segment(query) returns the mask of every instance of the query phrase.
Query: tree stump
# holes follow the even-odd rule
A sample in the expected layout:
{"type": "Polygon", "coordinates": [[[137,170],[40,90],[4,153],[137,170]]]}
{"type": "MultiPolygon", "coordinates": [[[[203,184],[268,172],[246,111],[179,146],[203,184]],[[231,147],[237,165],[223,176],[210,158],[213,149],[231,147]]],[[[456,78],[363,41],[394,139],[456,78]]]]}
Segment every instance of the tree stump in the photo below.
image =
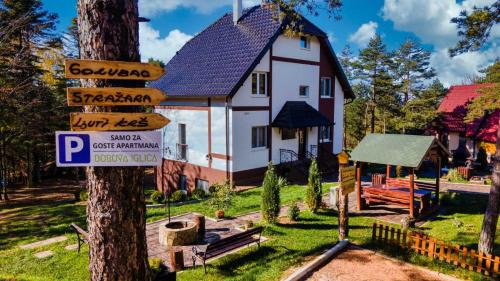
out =
{"type": "Polygon", "coordinates": [[[172,247],[169,252],[170,262],[170,267],[172,271],[179,271],[184,269],[184,260],[182,247],[172,247]]]}
{"type": "Polygon", "coordinates": [[[194,222],[197,228],[197,240],[198,242],[202,242],[204,239],[206,230],[205,225],[205,217],[202,215],[195,215],[194,218],[194,222]]]}

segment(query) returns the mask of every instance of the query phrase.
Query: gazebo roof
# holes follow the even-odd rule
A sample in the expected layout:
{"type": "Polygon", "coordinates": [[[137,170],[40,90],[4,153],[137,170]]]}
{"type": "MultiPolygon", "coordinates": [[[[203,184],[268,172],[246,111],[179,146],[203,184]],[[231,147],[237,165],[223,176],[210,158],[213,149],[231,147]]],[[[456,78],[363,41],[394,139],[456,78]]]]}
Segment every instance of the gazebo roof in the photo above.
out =
{"type": "Polygon", "coordinates": [[[397,165],[405,167],[418,168],[425,157],[434,155],[445,156],[450,156],[449,152],[435,137],[431,136],[403,135],[395,134],[370,134],[365,137],[351,153],[351,160],[358,162],[363,162],[390,165],[397,165]]]}

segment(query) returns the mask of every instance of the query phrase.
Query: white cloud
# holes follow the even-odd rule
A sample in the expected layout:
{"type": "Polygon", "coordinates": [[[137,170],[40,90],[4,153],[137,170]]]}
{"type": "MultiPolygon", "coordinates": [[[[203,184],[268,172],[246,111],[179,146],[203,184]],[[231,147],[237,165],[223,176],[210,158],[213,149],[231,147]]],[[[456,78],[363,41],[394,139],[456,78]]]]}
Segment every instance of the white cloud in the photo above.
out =
{"type": "Polygon", "coordinates": [[[474,6],[481,7],[495,2],[495,0],[465,0],[460,4],[453,0],[385,0],[382,10],[382,15],[385,20],[391,20],[394,24],[395,29],[414,33],[425,43],[433,44],[437,48],[452,47],[457,41],[457,26],[449,21],[454,17],[458,16],[463,9],[470,11],[474,6]]]}
{"type": "MultiPolygon", "coordinates": [[[[172,11],[178,8],[190,8],[195,9],[196,12],[202,14],[208,14],[219,8],[226,6],[231,7],[234,2],[231,0],[139,0],[139,12],[141,16],[149,17],[153,17],[163,13],[172,11]]],[[[261,3],[261,0],[243,0],[243,7],[250,7],[261,3]]]]}
{"type": "Polygon", "coordinates": [[[171,30],[167,36],[163,38],[160,37],[159,31],[153,28],[147,23],[141,23],[139,28],[140,48],[141,56],[142,60],[146,61],[150,58],[158,59],[166,63],[168,62],[183,45],[193,37],[193,36],[184,33],[177,29],[171,30]]]}
{"type": "Polygon", "coordinates": [[[349,36],[348,41],[356,44],[360,47],[364,47],[368,44],[369,40],[375,36],[378,25],[376,22],[371,21],[369,22],[361,25],[356,32],[355,32],[349,36]]]}
{"type": "Polygon", "coordinates": [[[487,46],[479,51],[465,53],[451,58],[448,54],[448,48],[452,47],[458,42],[457,29],[456,24],[450,23],[451,19],[458,16],[462,10],[471,11],[474,6],[481,7],[492,4],[496,0],[465,0],[458,4],[456,0],[384,0],[384,5],[382,9],[382,17],[386,20],[392,21],[396,30],[411,32],[421,39],[423,43],[434,45],[434,50],[431,55],[430,63],[436,70],[439,79],[447,86],[455,84],[460,84],[467,75],[479,75],[479,70],[494,62],[500,52],[500,26],[494,26],[491,31],[487,46]]]}
{"type": "Polygon", "coordinates": [[[500,53],[500,45],[495,44],[487,50],[464,53],[451,58],[448,54],[448,48],[441,49],[431,54],[430,62],[431,66],[435,68],[439,78],[445,86],[449,86],[457,84],[461,84],[466,77],[472,75],[480,75],[479,70],[484,68],[493,62],[497,58],[500,53]]]}

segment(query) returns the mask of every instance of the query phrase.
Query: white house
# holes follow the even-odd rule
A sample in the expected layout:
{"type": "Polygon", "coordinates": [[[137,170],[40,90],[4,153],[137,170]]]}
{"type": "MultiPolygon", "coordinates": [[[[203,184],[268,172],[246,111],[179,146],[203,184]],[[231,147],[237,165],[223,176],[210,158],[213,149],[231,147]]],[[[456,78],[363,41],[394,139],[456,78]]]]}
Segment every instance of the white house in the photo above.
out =
{"type": "Polygon", "coordinates": [[[187,43],[166,66],[166,75],[149,85],[167,92],[168,100],[154,110],[170,119],[171,123],[163,129],[164,152],[164,164],[158,170],[158,189],[170,187],[186,190],[197,188],[207,189],[209,185],[228,179],[237,184],[262,179],[269,160],[278,165],[284,161],[296,160],[320,153],[334,154],[341,151],[343,144],[343,120],[345,99],[354,99],[352,90],[324,32],[303,17],[301,21],[303,36],[291,37],[283,34],[284,23],[279,21],[278,12],[273,5],[265,4],[241,11],[241,0],[236,2],[233,13],[228,13],[208,27],[187,43]]]}

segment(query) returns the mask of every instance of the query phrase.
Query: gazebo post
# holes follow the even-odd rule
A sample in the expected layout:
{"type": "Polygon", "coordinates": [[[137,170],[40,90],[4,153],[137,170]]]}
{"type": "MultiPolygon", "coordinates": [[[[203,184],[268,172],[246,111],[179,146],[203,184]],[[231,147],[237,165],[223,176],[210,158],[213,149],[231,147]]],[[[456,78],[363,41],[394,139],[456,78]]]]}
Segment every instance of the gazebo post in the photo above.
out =
{"type": "Polygon", "coordinates": [[[439,202],[440,182],[441,164],[441,157],[438,156],[437,159],[435,166],[436,166],[436,199],[435,201],[437,206],[439,206],[439,202]]]}
{"type": "Polygon", "coordinates": [[[362,201],[361,192],[362,194],[361,179],[361,164],[360,162],[356,162],[356,184],[357,202],[357,210],[360,211],[362,210],[362,204],[361,199],[362,201]]]}
{"type": "Polygon", "coordinates": [[[391,165],[387,165],[386,168],[386,179],[389,179],[390,177],[391,169],[391,165]]]}
{"type": "Polygon", "coordinates": [[[410,204],[409,209],[410,217],[412,218],[416,217],[414,215],[414,168],[410,168],[409,170],[410,188],[410,204]]]}

